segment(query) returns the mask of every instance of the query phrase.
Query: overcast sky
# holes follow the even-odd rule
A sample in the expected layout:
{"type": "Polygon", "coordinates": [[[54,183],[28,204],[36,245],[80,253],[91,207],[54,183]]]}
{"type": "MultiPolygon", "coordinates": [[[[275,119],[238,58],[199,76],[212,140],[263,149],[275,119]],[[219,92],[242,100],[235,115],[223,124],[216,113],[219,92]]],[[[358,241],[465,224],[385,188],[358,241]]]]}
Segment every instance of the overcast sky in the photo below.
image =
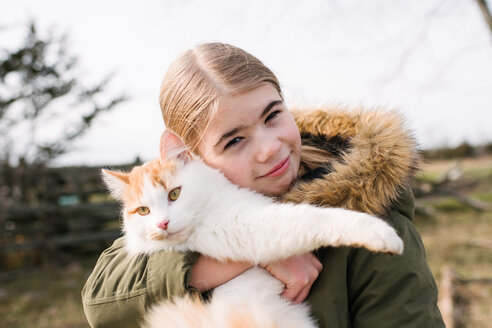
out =
{"type": "Polygon", "coordinates": [[[463,141],[479,143],[492,141],[492,34],[488,31],[475,0],[365,0],[332,0],[292,1],[288,0],[212,1],[201,0],[121,1],[2,0],[0,26],[10,28],[1,30],[0,48],[16,45],[29,19],[34,18],[42,31],[54,26],[58,32],[68,32],[71,50],[78,56],[87,79],[97,79],[116,71],[111,89],[126,91],[131,99],[110,113],[102,115],[89,133],[78,142],[74,150],[60,159],[57,164],[113,164],[131,161],[138,155],[147,160],[157,156],[157,144],[163,125],[158,104],[159,83],[171,61],[183,51],[199,43],[213,41],[228,42],[243,48],[259,58],[276,73],[280,80],[289,105],[312,106],[323,104],[343,104],[352,107],[384,106],[399,109],[406,117],[423,148],[446,145],[455,145],[463,141]]]}

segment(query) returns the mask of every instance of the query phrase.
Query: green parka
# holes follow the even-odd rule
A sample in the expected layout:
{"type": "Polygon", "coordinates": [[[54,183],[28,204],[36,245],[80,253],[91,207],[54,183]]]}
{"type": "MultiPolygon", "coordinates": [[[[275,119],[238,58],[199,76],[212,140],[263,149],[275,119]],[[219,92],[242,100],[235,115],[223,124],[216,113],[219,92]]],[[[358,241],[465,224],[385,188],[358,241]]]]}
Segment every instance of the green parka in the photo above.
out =
{"type": "MultiPolygon", "coordinates": [[[[332,159],[320,167],[308,167],[301,158],[300,178],[297,184],[283,197],[282,201],[307,202],[319,205],[343,207],[379,215],[395,228],[404,242],[405,247],[404,254],[397,256],[370,252],[361,248],[321,248],[316,253],[324,267],[313,286],[307,299],[313,315],[319,322],[319,327],[399,327],[403,328],[444,327],[437,305],[437,287],[427,263],[423,243],[412,222],[415,207],[413,196],[408,185],[418,166],[418,157],[412,137],[402,124],[401,118],[396,113],[379,111],[364,112],[333,109],[314,110],[294,112],[294,116],[299,127],[304,145],[325,150],[332,154],[332,159]]],[[[199,293],[188,285],[192,266],[198,257],[198,253],[175,253],[163,252],[131,257],[125,252],[122,237],[102,253],[82,292],[84,310],[91,327],[136,327],[140,323],[145,311],[157,301],[190,293],[199,293]]]]}

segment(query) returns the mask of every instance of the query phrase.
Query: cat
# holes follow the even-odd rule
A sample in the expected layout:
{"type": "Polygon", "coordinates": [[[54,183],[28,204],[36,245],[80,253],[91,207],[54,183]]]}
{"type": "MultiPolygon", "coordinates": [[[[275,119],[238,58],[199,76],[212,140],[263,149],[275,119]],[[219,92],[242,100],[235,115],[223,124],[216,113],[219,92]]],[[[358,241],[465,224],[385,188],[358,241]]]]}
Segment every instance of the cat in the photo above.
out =
{"type": "Polygon", "coordinates": [[[123,232],[125,236],[125,247],[129,254],[148,254],[158,251],[195,251],[222,261],[248,261],[256,265],[239,276],[214,290],[210,304],[205,306],[206,311],[224,313],[225,309],[230,313],[242,307],[246,308],[250,317],[254,314],[262,324],[268,321],[279,327],[316,327],[305,304],[296,305],[280,298],[284,285],[260,267],[260,265],[311,251],[323,246],[345,246],[364,247],[372,251],[402,254],[404,244],[392,227],[382,220],[367,214],[338,208],[322,208],[307,204],[276,203],[273,199],[233,184],[219,171],[206,165],[199,157],[191,154],[177,135],[170,131],[165,131],[161,137],[160,158],[133,168],[130,173],[102,170],[102,177],[114,197],[123,203],[123,232]]]}

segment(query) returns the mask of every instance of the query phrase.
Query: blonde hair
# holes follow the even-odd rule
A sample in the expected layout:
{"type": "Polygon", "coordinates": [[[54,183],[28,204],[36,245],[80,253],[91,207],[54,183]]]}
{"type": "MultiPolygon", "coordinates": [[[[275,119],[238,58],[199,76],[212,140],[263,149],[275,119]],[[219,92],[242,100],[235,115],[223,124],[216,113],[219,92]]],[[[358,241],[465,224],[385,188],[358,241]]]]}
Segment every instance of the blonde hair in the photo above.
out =
{"type": "MultiPolygon", "coordinates": [[[[219,99],[225,96],[232,96],[244,93],[254,89],[265,83],[273,85],[283,99],[281,90],[277,77],[260,60],[240,48],[225,43],[205,43],[185,52],[171,64],[162,82],[160,94],[160,105],[162,114],[166,127],[178,134],[191,151],[195,151],[203,133],[217,111],[219,99]]],[[[315,147],[303,145],[301,153],[301,164],[299,173],[301,174],[321,165],[331,158],[330,153],[315,147]]]]}
{"type": "Polygon", "coordinates": [[[318,167],[325,165],[329,161],[335,158],[329,151],[312,146],[308,145],[302,145],[301,149],[300,168],[299,166],[298,176],[301,176],[318,167]]]}
{"type": "Polygon", "coordinates": [[[220,43],[205,43],[185,52],[172,63],[163,80],[160,93],[160,105],[162,114],[166,127],[177,133],[191,150],[195,151],[202,134],[217,111],[219,99],[225,96],[232,96],[247,92],[256,88],[265,83],[271,83],[282,97],[279,83],[273,72],[264,65],[261,61],[244,50],[228,44],[220,43]]]}

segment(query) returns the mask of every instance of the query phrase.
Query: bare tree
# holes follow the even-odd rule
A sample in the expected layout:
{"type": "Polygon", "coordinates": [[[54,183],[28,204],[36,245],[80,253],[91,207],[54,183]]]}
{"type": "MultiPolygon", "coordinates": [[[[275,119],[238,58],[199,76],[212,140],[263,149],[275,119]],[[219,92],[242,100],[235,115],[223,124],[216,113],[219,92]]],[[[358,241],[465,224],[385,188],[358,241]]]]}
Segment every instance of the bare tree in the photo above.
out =
{"type": "Polygon", "coordinates": [[[78,59],[67,51],[67,39],[65,35],[59,36],[50,35],[41,37],[35,23],[31,21],[23,43],[18,49],[6,50],[0,56],[0,161],[12,165],[21,161],[32,164],[45,164],[69,150],[72,142],[89,130],[92,123],[97,116],[114,108],[127,98],[122,94],[113,97],[108,96],[106,90],[111,79],[111,75],[89,87],[83,84],[77,67],[78,59]]]}
{"type": "Polygon", "coordinates": [[[101,113],[108,112],[127,99],[121,92],[115,96],[108,95],[110,75],[91,85],[83,84],[77,58],[67,50],[67,39],[65,35],[58,36],[51,33],[43,35],[39,33],[35,23],[31,21],[28,25],[27,32],[22,44],[17,49],[2,49],[0,53],[0,175],[1,195],[20,201],[27,201],[26,191],[33,182],[26,177],[49,164],[56,158],[72,149],[74,141],[88,131],[94,121],[101,113]]]}
{"type": "Polygon", "coordinates": [[[492,14],[490,9],[488,5],[486,0],[476,0],[484,17],[484,19],[492,35],[492,14]]]}

